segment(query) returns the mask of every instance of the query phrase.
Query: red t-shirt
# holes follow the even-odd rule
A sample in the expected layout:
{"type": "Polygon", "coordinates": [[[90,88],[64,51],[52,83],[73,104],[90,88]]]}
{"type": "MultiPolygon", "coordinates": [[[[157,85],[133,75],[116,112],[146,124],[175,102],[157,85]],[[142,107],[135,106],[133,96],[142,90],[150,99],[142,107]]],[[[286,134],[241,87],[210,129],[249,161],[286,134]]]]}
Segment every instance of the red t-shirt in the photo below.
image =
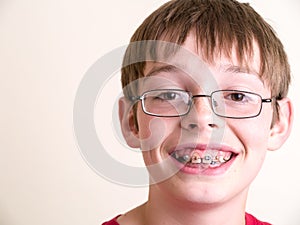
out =
{"type": "MultiPolygon", "coordinates": [[[[260,221],[250,214],[246,213],[245,217],[246,223],[246,225],[272,225],[269,223],[260,221]]],[[[116,217],[111,220],[107,222],[105,222],[101,225],[119,225],[118,221],[117,223],[117,218],[120,216],[118,216],[116,217]]]]}

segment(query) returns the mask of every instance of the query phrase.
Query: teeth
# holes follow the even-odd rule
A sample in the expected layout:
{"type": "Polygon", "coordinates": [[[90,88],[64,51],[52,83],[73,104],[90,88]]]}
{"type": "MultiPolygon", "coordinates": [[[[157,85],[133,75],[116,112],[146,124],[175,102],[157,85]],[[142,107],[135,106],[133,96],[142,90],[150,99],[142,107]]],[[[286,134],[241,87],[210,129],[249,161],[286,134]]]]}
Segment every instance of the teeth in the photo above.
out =
{"type": "Polygon", "coordinates": [[[231,153],[230,155],[225,156],[223,160],[225,161],[229,161],[231,157],[231,153]]]}
{"type": "Polygon", "coordinates": [[[196,153],[194,153],[191,158],[191,163],[200,164],[202,160],[201,161],[200,155],[199,155],[196,153]]]}
{"type": "Polygon", "coordinates": [[[190,156],[188,155],[179,156],[176,152],[174,155],[173,153],[173,157],[180,162],[185,164],[189,162],[190,160],[190,156]]]}
{"type": "Polygon", "coordinates": [[[202,160],[202,163],[207,164],[211,164],[212,160],[212,156],[207,154],[207,156],[206,154],[202,160]]]}
{"type": "Polygon", "coordinates": [[[173,154],[176,159],[180,158],[179,157],[178,153],[176,152],[173,153],[173,154]]]}
{"type": "Polygon", "coordinates": [[[182,155],[177,151],[176,151],[172,153],[172,156],[180,162],[185,164],[187,163],[196,164],[211,165],[219,165],[226,162],[230,160],[232,155],[231,153],[226,153],[224,156],[224,153],[220,153],[221,154],[217,155],[218,153],[212,155],[207,152],[205,154],[203,158],[201,158],[200,154],[196,151],[189,153],[186,152],[186,154],[182,155]]]}
{"type": "Polygon", "coordinates": [[[222,163],[227,162],[225,161],[223,156],[219,156],[218,155],[217,160],[222,163]]]}
{"type": "Polygon", "coordinates": [[[191,161],[190,160],[190,156],[188,155],[184,155],[183,158],[185,162],[191,161]]]}
{"type": "Polygon", "coordinates": [[[213,161],[209,164],[211,165],[215,165],[219,162],[216,161],[213,161]]]}

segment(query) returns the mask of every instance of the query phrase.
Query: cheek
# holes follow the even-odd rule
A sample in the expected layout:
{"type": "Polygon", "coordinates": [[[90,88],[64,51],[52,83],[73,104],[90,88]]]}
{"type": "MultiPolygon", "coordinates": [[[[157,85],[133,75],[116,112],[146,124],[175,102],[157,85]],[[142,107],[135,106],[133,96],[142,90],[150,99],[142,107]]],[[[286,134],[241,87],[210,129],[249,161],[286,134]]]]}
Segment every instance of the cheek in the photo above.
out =
{"type": "Polygon", "coordinates": [[[267,152],[268,144],[268,139],[269,129],[263,121],[261,121],[260,125],[255,124],[246,126],[248,127],[248,128],[239,132],[243,132],[243,137],[242,142],[243,140],[244,153],[243,157],[244,157],[242,173],[244,174],[248,174],[249,178],[246,179],[251,181],[256,177],[260,170],[263,164],[267,152]]]}
{"type": "Polygon", "coordinates": [[[164,118],[155,117],[147,115],[142,112],[137,114],[137,118],[139,129],[138,134],[139,132],[140,145],[142,150],[146,150],[145,151],[154,149],[159,147],[162,143],[165,138],[168,129],[167,128],[167,124],[164,118]]]}
{"type": "Polygon", "coordinates": [[[243,187],[250,184],[259,172],[262,166],[267,152],[269,132],[270,130],[269,125],[269,121],[265,121],[261,118],[257,117],[249,120],[242,120],[237,123],[236,121],[232,123],[232,126],[231,126],[233,133],[227,136],[228,138],[233,137],[235,141],[232,142],[241,148],[241,153],[239,161],[237,161],[238,165],[234,170],[233,173],[240,177],[240,183],[243,187]]]}
{"type": "Polygon", "coordinates": [[[272,120],[272,115],[271,111],[267,110],[265,111],[263,111],[259,117],[253,118],[256,121],[249,125],[249,129],[246,129],[246,132],[250,140],[253,145],[257,145],[263,147],[261,148],[267,149],[268,141],[270,135],[272,120]]]}
{"type": "Polygon", "coordinates": [[[174,142],[178,141],[181,133],[179,127],[180,122],[180,118],[174,117],[175,118],[156,117],[147,115],[141,110],[137,110],[137,120],[139,128],[138,135],[139,135],[140,145],[142,150],[145,151],[162,148],[169,142],[174,142]],[[172,139],[172,141],[169,140],[172,139]]]}
{"type": "Polygon", "coordinates": [[[260,152],[263,153],[267,148],[268,141],[270,129],[271,119],[270,121],[266,121],[264,117],[257,117],[255,118],[242,120],[238,123],[234,123],[232,126],[234,130],[235,134],[242,144],[246,151],[246,153],[248,153],[247,151],[258,152],[256,153],[260,152]]]}

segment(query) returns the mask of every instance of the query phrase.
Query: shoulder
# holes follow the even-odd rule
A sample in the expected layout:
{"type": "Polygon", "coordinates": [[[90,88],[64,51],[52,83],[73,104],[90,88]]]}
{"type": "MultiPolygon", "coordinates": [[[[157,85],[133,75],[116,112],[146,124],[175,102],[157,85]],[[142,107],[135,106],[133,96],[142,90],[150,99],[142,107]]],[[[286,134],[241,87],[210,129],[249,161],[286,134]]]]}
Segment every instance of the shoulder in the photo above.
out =
{"type": "Polygon", "coordinates": [[[252,215],[247,213],[246,213],[245,217],[246,219],[246,225],[272,225],[269,223],[260,221],[252,215]]]}
{"type": "Polygon", "coordinates": [[[128,212],[117,216],[111,220],[103,223],[102,225],[138,225],[142,225],[144,220],[143,219],[143,212],[145,203],[133,209],[128,212]]]}
{"type": "Polygon", "coordinates": [[[119,215],[115,217],[109,221],[102,223],[102,225],[119,225],[118,221],[117,223],[117,218],[121,216],[119,215]]]}

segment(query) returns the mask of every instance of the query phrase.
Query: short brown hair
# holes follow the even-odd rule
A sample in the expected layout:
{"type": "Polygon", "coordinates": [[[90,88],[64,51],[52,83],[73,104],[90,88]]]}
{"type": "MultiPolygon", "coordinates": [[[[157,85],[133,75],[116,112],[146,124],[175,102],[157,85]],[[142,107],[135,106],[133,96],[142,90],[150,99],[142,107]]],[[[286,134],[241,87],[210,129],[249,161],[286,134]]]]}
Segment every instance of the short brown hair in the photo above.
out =
{"type": "MultiPolygon", "coordinates": [[[[201,48],[201,53],[204,59],[209,63],[213,63],[215,57],[220,53],[224,54],[229,58],[232,54],[232,49],[236,48],[238,62],[242,64],[247,64],[246,59],[253,56],[253,45],[254,41],[257,43],[260,53],[261,64],[259,73],[263,81],[267,83],[271,90],[272,97],[279,99],[287,96],[290,79],[290,68],[286,54],[283,45],[270,25],[247,3],[241,3],[234,0],[171,0],[163,5],[146,18],[133,35],[130,41],[131,43],[139,41],[150,40],[162,40],[182,45],[191,31],[195,32],[197,43],[201,48]]],[[[127,51],[124,58],[122,71],[122,84],[123,88],[132,82],[140,78],[144,77],[145,62],[139,62],[126,65],[127,59],[131,51],[127,51]]],[[[275,104],[275,119],[278,119],[277,108],[279,104],[275,104]]],[[[146,54],[141,51],[134,54],[146,54]]],[[[124,93],[127,98],[130,93],[124,93]]]]}

